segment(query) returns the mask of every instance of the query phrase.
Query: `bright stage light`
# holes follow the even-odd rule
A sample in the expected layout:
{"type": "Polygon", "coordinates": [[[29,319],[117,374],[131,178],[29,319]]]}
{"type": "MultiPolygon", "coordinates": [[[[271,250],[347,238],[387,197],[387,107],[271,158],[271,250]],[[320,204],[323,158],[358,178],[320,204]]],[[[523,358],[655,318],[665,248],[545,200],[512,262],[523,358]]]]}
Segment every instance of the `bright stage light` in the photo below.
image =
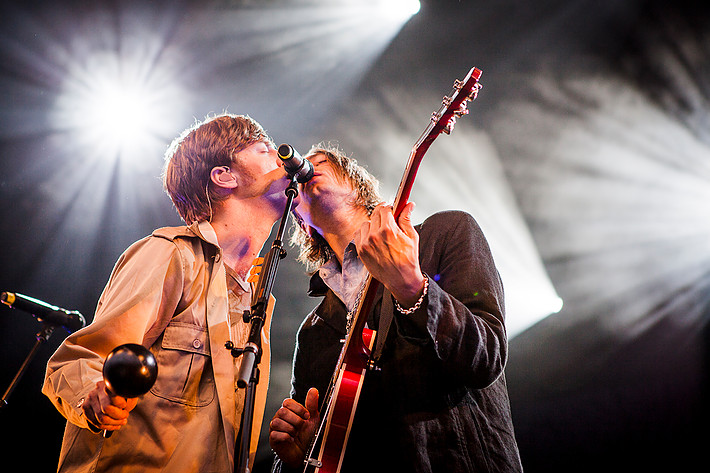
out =
{"type": "Polygon", "coordinates": [[[378,8],[383,16],[389,17],[397,19],[404,18],[408,18],[417,14],[420,9],[420,2],[417,0],[380,0],[378,3],[378,8]]]}
{"type": "Polygon", "coordinates": [[[78,128],[84,128],[87,134],[93,137],[98,147],[111,154],[118,153],[134,148],[140,148],[141,144],[150,138],[150,124],[159,119],[159,113],[150,107],[153,96],[152,92],[139,84],[123,83],[111,78],[104,78],[93,85],[89,85],[86,90],[77,97],[74,121],[78,128]]]}
{"type": "Polygon", "coordinates": [[[85,58],[75,60],[67,72],[54,112],[54,120],[56,128],[71,133],[71,143],[81,146],[83,154],[105,159],[129,159],[134,163],[145,162],[146,155],[160,159],[166,141],[181,126],[174,122],[179,114],[176,107],[186,102],[186,96],[168,72],[152,65],[146,57],[120,57],[117,53],[109,51],[97,51],[85,58]]]}
{"type": "Polygon", "coordinates": [[[95,95],[95,101],[85,104],[87,107],[86,120],[94,126],[110,142],[119,147],[124,143],[130,142],[133,138],[138,137],[143,133],[145,127],[150,123],[149,116],[151,109],[145,108],[145,104],[150,102],[151,92],[144,89],[137,84],[106,83],[92,91],[95,95]]]}

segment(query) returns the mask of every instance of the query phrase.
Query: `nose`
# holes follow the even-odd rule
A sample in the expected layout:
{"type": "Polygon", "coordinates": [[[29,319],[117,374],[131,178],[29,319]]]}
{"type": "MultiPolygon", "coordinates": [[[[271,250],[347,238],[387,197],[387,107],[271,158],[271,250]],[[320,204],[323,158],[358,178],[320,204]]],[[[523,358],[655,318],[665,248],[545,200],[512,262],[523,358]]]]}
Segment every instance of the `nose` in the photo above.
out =
{"type": "Polygon", "coordinates": [[[278,167],[282,167],[284,166],[283,161],[279,158],[277,150],[272,147],[269,151],[269,153],[272,158],[276,163],[278,167]]]}

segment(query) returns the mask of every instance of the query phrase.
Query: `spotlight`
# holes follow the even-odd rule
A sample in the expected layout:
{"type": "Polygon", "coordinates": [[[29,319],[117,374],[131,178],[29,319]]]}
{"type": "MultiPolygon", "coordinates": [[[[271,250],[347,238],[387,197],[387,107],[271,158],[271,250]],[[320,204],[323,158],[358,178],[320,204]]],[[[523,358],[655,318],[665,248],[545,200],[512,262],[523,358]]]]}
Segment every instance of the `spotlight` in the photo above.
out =
{"type": "Polygon", "coordinates": [[[184,102],[184,95],[166,72],[135,57],[122,57],[110,51],[95,53],[82,61],[78,59],[67,72],[54,114],[56,126],[73,134],[76,144],[82,144],[85,152],[103,159],[112,159],[131,156],[136,163],[141,160],[158,143],[162,144],[173,129],[172,123],[176,115],[176,104],[184,102]]]}
{"type": "Polygon", "coordinates": [[[419,0],[380,0],[378,3],[378,7],[382,15],[396,19],[409,18],[417,14],[420,9],[420,4],[419,0]]]}
{"type": "Polygon", "coordinates": [[[93,128],[95,134],[103,144],[117,151],[121,151],[133,143],[144,140],[147,128],[155,117],[151,117],[152,111],[148,106],[151,102],[152,93],[140,84],[115,81],[104,81],[90,88],[87,92],[86,101],[79,105],[78,113],[82,115],[86,125],[93,128]]]}

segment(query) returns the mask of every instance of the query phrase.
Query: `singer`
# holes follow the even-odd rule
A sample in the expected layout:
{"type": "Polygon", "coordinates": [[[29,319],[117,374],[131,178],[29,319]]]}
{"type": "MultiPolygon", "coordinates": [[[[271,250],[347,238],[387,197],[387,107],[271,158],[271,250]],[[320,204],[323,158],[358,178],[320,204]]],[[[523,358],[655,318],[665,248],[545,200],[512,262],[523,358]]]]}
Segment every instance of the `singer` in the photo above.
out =
{"type": "MultiPolygon", "coordinates": [[[[68,421],[57,471],[136,472],[233,471],[235,444],[240,428],[245,392],[234,388],[240,362],[223,347],[228,340],[240,348],[247,340],[250,325],[243,322],[242,312],[250,307],[252,287],[245,281],[253,261],[257,257],[286,204],[285,188],[291,183],[272,141],[260,124],[245,116],[226,114],[207,118],[176,137],[167,152],[163,176],[164,187],[187,226],[161,228],[129,247],[119,259],[102,294],[92,324],[70,335],[49,360],[43,391],[68,421]],[[154,387],[140,399],[128,399],[108,394],[102,378],[102,362],[113,348],[126,343],[138,343],[150,349],[160,366],[154,387]],[[114,432],[108,439],[97,433],[101,430],[114,432]]],[[[261,380],[257,388],[251,443],[252,464],[260,429],[268,384],[270,317],[261,332],[262,346],[261,380]]]]}
{"type": "Polygon", "coordinates": [[[388,292],[376,296],[368,321],[369,327],[378,331],[375,347],[381,346],[380,370],[367,372],[342,465],[341,472],[522,472],[522,467],[514,434],[504,373],[507,351],[502,284],[483,233],[469,213],[454,211],[436,213],[415,228],[411,221],[412,203],[406,205],[396,222],[390,206],[380,204],[376,180],[338,149],[317,146],[306,156],[314,164],[315,176],[303,186],[300,205],[295,212],[301,224],[293,238],[301,248],[301,259],[313,273],[308,294],[324,298],[299,328],[293,368],[291,399],[286,399],[270,423],[270,444],[277,455],[274,472],[302,471],[307,450],[320,421],[319,403],[323,401],[349,325],[349,312],[356,308],[368,271],[388,292]]]}

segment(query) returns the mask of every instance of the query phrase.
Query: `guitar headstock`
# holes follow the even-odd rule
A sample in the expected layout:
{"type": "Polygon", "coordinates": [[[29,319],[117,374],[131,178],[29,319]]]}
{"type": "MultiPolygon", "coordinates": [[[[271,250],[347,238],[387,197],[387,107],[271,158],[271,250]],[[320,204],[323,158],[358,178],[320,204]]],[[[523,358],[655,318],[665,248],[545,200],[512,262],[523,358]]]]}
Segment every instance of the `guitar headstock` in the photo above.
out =
{"type": "Polygon", "coordinates": [[[438,111],[433,114],[429,124],[415,144],[412,150],[405,174],[403,177],[393,204],[395,217],[399,216],[406,203],[410,193],[418,167],[424,155],[431,144],[441,133],[449,134],[453,129],[456,121],[459,117],[468,114],[467,102],[476,98],[481,87],[478,81],[483,71],[474,66],[468,73],[465,79],[455,81],[452,96],[445,96],[438,111]]]}
{"type": "Polygon", "coordinates": [[[483,85],[478,82],[482,73],[480,69],[473,67],[469,72],[465,79],[455,81],[452,95],[444,97],[441,108],[432,114],[432,122],[441,129],[436,131],[450,134],[454,127],[457,119],[469,113],[467,106],[468,101],[474,101],[483,85]]]}

